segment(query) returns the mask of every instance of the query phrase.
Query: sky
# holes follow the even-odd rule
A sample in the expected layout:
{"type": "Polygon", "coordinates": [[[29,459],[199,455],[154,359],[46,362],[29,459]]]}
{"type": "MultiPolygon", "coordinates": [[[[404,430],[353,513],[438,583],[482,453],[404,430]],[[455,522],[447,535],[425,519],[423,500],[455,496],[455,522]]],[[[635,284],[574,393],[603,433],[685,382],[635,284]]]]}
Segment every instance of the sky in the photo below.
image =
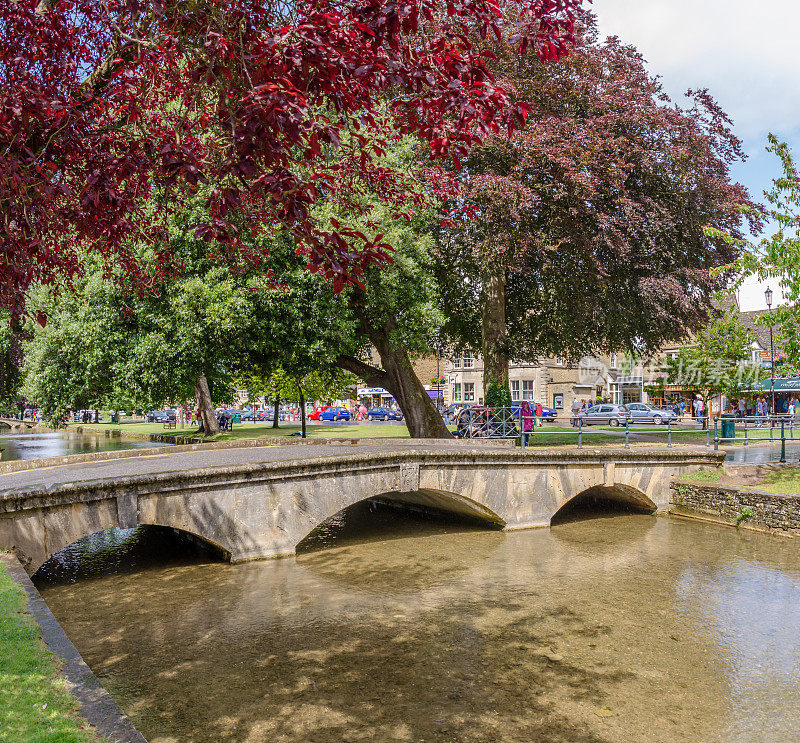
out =
{"type": "MultiPolygon", "coordinates": [[[[666,92],[678,101],[689,88],[707,88],[733,120],[735,132],[743,142],[748,159],[734,168],[733,177],[746,186],[755,200],[762,201],[763,193],[779,173],[777,157],[765,151],[768,133],[772,132],[788,143],[800,157],[800,56],[797,39],[800,28],[800,0],[599,0],[594,0],[591,6],[597,15],[601,36],[617,35],[622,41],[635,45],[645,58],[652,73],[660,76],[666,92]]],[[[740,305],[743,310],[765,309],[764,285],[750,278],[740,292],[740,305]]],[[[780,296],[776,281],[771,281],[771,288],[780,296]]]]}

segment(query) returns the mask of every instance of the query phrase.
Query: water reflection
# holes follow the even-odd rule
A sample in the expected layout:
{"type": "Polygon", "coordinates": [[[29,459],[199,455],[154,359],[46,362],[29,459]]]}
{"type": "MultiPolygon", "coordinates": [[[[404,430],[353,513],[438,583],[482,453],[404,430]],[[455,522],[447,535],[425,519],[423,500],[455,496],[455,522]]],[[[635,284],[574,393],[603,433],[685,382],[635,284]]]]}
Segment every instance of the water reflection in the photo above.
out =
{"type": "Polygon", "coordinates": [[[122,450],[146,447],[167,446],[163,444],[142,440],[63,432],[49,432],[32,434],[0,434],[0,448],[2,461],[25,459],[32,459],[93,452],[122,450]]]}
{"type": "Polygon", "coordinates": [[[204,556],[163,559],[119,574],[42,587],[46,600],[90,665],[152,743],[187,741],[273,742],[410,741],[584,743],[690,741],[796,741],[800,718],[796,686],[800,647],[798,600],[800,558],[795,543],[753,533],[744,538],[734,530],[632,514],[562,524],[550,530],[505,533],[452,530],[441,534],[422,523],[418,539],[409,524],[401,538],[358,541],[292,559],[232,565],[214,563],[204,556]]]}

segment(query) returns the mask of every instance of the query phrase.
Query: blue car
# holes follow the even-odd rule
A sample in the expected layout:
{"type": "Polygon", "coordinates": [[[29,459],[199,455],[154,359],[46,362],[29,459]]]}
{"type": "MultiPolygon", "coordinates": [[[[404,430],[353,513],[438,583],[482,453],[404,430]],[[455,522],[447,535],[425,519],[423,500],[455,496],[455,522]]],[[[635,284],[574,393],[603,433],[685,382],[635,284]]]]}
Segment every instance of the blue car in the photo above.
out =
{"type": "MultiPolygon", "coordinates": [[[[553,408],[542,406],[542,414],[541,418],[549,422],[553,422],[557,419],[558,415],[557,411],[553,408]]],[[[519,418],[521,407],[523,401],[517,400],[512,402],[512,412],[515,417],[519,418]]],[[[536,405],[536,401],[528,401],[533,413],[535,411],[536,405]]]]}
{"type": "Polygon", "coordinates": [[[403,420],[403,415],[399,411],[379,406],[370,409],[367,414],[368,421],[381,420],[386,421],[390,420],[401,421],[403,420]]]}
{"type": "Polygon", "coordinates": [[[342,407],[330,407],[319,414],[319,421],[339,421],[344,420],[349,421],[351,417],[349,410],[342,407]]]}

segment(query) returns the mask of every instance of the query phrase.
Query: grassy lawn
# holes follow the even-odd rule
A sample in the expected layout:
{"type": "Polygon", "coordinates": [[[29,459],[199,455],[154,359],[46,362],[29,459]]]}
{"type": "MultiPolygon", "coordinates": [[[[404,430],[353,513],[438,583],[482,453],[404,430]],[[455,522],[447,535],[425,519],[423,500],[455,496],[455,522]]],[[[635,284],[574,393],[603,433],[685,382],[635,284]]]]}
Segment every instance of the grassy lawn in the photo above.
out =
{"type": "Polygon", "coordinates": [[[4,566],[0,563],[0,740],[4,743],[98,743],[102,740],[77,713],[78,703],[66,689],[65,681],[57,669],[57,657],[47,650],[40,638],[38,627],[26,610],[26,598],[24,592],[11,579],[4,566]]]}
{"type": "MultiPolygon", "coordinates": [[[[307,427],[308,438],[321,439],[352,438],[369,439],[392,438],[409,438],[408,429],[403,425],[372,424],[368,423],[322,425],[310,422],[307,427]]],[[[219,441],[260,438],[286,437],[301,429],[298,423],[281,423],[278,429],[273,428],[271,423],[243,423],[234,425],[232,431],[221,433],[206,440],[219,441]]],[[[183,429],[165,429],[161,423],[94,423],[90,424],[69,424],[69,429],[80,425],[85,430],[101,431],[111,429],[134,433],[168,434],[193,437],[198,434],[195,426],[183,429]]],[[[577,445],[578,439],[576,428],[568,427],[546,426],[537,428],[530,441],[531,446],[577,445]]],[[[613,436],[601,427],[583,429],[583,445],[606,443],[620,443],[623,439],[619,435],[613,436]]],[[[621,429],[615,429],[619,434],[621,429]]]]}
{"type": "MultiPolygon", "coordinates": [[[[308,438],[406,438],[410,435],[405,425],[358,424],[310,424],[306,425],[308,438]]],[[[285,437],[301,429],[300,423],[281,423],[278,429],[273,428],[271,423],[241,423],[233,425],[233,430],[207,438],[211,441],[220,441],[257,438],[285,437]]],[[[79,424],[69,424],[68,428],[81,427],[85,430],[94,430],[101,431],[111,429],[134,433],[163,434],[194,437],[198,435],[196,426],[179,429],[165,429],[162,423],[123,423],[117,424],[105,423],[79,424]]]]}
{"type": "Polygon", "coordinates": [[[691,482],[712,483],[720,482],[721,478],[726,474],[724,468],[721,467],[714,470],[701,470],[696,472],[683,474],[680,479],[683,481],[691,482]]]}
{"type": "Polygon", "coordinates": [[[780,494],[793,495],[800,494],[800,467],[792,466],[794,467],[783,467],[766,473],[764,477],[763,482],[759,487],[761,489],[780,494]]]}

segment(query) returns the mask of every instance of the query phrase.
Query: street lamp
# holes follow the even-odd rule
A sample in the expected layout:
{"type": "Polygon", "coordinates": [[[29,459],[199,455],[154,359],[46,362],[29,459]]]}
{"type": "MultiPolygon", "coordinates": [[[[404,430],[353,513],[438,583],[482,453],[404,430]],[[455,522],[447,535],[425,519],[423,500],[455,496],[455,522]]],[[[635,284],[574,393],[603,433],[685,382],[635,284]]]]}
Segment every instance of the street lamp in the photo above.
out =
{"type": "MultiPolygon", "coordinates": [[[[775,364],[774,353],[773,330],[772,324],[770,324],[770,347],[771,369],[771,414],[775,415],[776,411],[775,404],[775,391],[774,387],[775,383],[775,364]]],[[[771,308],[773,297],[773,292],[769,286],[765,289],[765,298],[768,310],[771,310],[771,308]]]]}

